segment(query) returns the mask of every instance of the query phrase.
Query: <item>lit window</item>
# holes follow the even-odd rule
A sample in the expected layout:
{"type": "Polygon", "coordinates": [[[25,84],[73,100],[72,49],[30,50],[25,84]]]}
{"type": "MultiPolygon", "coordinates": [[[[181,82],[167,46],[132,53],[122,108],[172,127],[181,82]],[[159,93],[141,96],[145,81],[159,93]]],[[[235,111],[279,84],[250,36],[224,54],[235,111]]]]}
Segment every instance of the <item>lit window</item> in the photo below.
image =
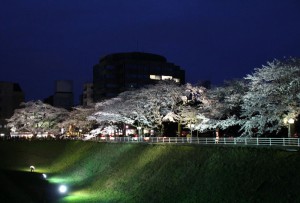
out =
{"type": "Polygon", "coordinates": [[[162,79],[163,80],[170,80],[174,77],[170,76],[164,76],[163,74],[162,79]]]}
{"type": "Polygon", "coordinates": [[[180,79],[176,78],[173,78],[173,79],[176,83],[180,83],[180,79]]]}
{"type": "Polygon", "coordinates": [[[150,79],[157,80],[161,80],[161,76],[157,75],[150,75],[150,79]]]}

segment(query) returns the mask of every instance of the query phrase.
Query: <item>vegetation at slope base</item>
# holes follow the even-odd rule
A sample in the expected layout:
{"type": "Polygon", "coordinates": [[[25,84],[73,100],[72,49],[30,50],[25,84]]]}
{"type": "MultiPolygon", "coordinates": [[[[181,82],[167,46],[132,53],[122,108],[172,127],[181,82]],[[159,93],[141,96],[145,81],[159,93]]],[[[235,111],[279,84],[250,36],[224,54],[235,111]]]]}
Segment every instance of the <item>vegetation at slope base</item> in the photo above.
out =
{"type": "MultiPolygon", "coordinates": [[[[29,166],[34,165],[37,173],[47,173],[49,182],[55,184],[64,183],[70,187],[68,195],[60,198],[59,202],[190,202],[300,202],[300,159],[299,152],[289,152],[278,149],[210,146],[196,145],[163,145],[102,143],[75,141],[40,141],[8,142],[0,142],[0,169],[23,171],[29,171],[29,166]]],[[[21,189],[2,172],[0,172],[0,181],[5,183],[15,190],[23,200],[30,199],[30,195],[21,189]]]]}

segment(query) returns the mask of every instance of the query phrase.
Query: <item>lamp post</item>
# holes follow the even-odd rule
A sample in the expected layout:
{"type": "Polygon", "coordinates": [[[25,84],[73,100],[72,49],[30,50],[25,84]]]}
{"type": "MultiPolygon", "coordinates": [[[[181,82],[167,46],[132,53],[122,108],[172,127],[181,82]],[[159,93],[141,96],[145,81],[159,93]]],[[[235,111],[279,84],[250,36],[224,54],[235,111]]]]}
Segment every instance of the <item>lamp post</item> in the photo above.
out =
{"type": "Polygon", "coordinates": [[[137,127],[138,131],[138,135],[140,136],[141,127],[139,126],[137,127]]]}
{"type": "Polygon", "coordinates": [[[288,138],[291,138],[291,125],[294,124],[295,120],[292,118],[291,117],[288,121],[288,138]]]}
{"type": "Polygon", "coordinates": [[[190,127],[191,133],[191,137],[193,137],[193,133],[192,135],[193,132],[193,129],[195,125],[193,124],[188,124],[189,129],[190,127]]]}
{"type": "Polygon", "coordinates": [[[127,125],[125,125],[125,136],[129,136],[128,135],[127,131],[129,126],[127,125]]]}

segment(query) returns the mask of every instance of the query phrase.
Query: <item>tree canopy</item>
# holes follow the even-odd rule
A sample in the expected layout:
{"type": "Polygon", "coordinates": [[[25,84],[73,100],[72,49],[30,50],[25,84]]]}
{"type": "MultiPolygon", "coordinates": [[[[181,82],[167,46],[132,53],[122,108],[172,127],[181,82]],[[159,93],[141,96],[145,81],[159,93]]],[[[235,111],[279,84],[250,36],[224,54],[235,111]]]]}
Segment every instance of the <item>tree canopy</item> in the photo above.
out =
{"type": "Polygon", "coordinates": [[[229,81],[225,82],[223,86],[215,87],[208,89],[201,86],[189,84],[179,85],[171,81],[164,81],[138,89],[121,93],[117,97],[98,102],[93,107],[75,107],[69,112],[63,109],[53,107],[40,101],[31,101],[23,104],[21,108],[16,110],[14,114],[8,121],[8,125],[19,130],[27,130],[33,132],[51,130],[56,130],[64,126],[73,125],[86,131],[92,130],[96,123],[99,131],[103,130],[106,131],[123,130],[124,125],[130,125],[134,127],[153,129],[162,133],[165,122],[177,122],[178,124],[187,126],[193,124],[195,130],[203,132],[219,129],[225,130],[234,126],[238,126],[240,130],[239,134],[243,136],[259,136],[268,133],[279,132],[283,127],[287,127],[286,120],[291,118],[296,119],[300,113],[300,59],[294,58],[290,58],[282,60],[274,60],[259,68],[255,68],[253,73],[248,75],[242,79],[229,81]]]}

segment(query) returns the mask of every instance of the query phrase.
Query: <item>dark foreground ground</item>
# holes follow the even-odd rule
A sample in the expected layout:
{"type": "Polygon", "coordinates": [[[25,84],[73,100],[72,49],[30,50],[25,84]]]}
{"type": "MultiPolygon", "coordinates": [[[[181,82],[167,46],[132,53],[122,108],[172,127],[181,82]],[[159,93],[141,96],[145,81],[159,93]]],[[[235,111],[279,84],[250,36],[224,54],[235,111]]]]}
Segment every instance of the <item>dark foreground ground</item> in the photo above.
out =
{"type": "Polygon", "coordinates": [[[13,202],[20,203],[49,203],[56,202],[60,196],[57,189],[57,185],[51,184],[43,178],[42,174],[33,172],[26,172],[6,170],[0,170],[0,202],[7,203],[15,203],[13,202]]]}

